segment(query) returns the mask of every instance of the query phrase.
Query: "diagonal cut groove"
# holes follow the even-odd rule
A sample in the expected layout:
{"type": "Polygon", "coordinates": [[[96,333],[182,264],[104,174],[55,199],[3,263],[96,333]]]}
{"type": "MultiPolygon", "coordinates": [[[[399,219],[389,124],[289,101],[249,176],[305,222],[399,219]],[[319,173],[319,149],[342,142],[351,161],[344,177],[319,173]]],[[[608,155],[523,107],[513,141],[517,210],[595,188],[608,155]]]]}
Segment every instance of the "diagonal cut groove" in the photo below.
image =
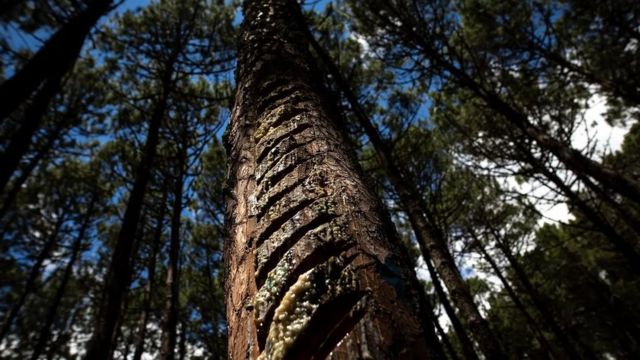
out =
{"type": "Polygon", "coordinates": [[[295,215],[302,210],[313,203],[316,199],[304,199],[299,203],[292,207],[286,210],[276,218],[272,220],[266,228],[262,231],[257,240],[256,246],[259,246],[263,243],[285,223],[289,220],[295,215]]]}
{"type": "Polygon", "coordinates": [[[258,156],[256,162],[259,163],[263,161],[266,157],[270,151],[279,145],[284,139],[300,133],[307,129],[312,127],[312,125],[305,122],[288,132],[284,133],[270,141],[269,144],[265,145],[258,156]]]}
{"type": "Polygon", "coordinates": [[[334,351],[337,345],[357,324],[367,313],[367,308],[364,306],[359,306],[356,304],[353,309],[328,335],[318,350],[312,354],[311,360],[322,360],[328,357],[331,352],[334,351]]]}
{"type": "Polygon", "coordinates": [[[323,225],[328,223],[337,217],[339,215],[326,213],[320,213],[313,219],[307,223],[297,228],[274,249],[271,252],[269,257],[262,267],[259,276],[256,276],[256,281],[260,284],[264,283],[267,274],[276,267],[277,264],[287,251],[293,247],[297,241],[309,232],[323,225]]]}
{"type": "Polygon", "coordinates": [[[333,349],[344,336],[357,324],[358,316],[362,317],[364,314],[357,311],[353,313],[354,317],[349,322],[347,319],[360,300],[366,295],[366,291],[350,291],[334,297],[320,305],[313,314],[307,325],[295,339],[292,345],[284,356],[283,360],[308,359],[316,359],[321,358],[315,355],[322,350],[333,349]],[[341,324],[344,322],[343,326],[334,327],[334,324],[341,324]]]}
{"type": "Polygon", "coordinates": [[[306,109],[299,107],[288,107],[276,118],[270,123],[265,123],[264,126],[271,129],[275,129],[279,127],[286,122],[305,112],[306,109]]]}
{"type": "Polygon", "coordinates": [[[294,84],[294,85],[281,89],[276,88],[268,95],[262,99],[259,103],[256,108],[256,112],[261,115],[269,108],[274,105],[280,100],[290,96],[297,92],[301,92],[305,90],[304,86],[300,84],[294,84]]]}
{"type": "Polygon", "coordinates": [[[314,101],[314,98],[309,95],[305,92],[297,91],[292,91],[288,96],[280,99],[276,99],[274,103],[268,104],[267,105],[262,112],[258,112],[259,116],[264,116],[270,112],[286,104],[295,104],[299,105],[314,101]]]}
{"type": "Polygon", "coordinates": [[[271,161],[267,168],[257,180],[258,185],[270,170],[274,168],[279,162],[281,160],[286,156],[290,154],[297,149],[305,146],[316,140],[316,139],[312,139],[301,143],[294,143],[281,154],[276,158],[271,161]]]}
{"type": "Polygon", "coordinates": [[[271,207],[286,195],[291,192],[297,187],[306,181],[307,179],[303,177],[300,177],[291,184],[285,187],[281,190],[269,197],[265,203],[261,206],[256,216],[258,223],[271,207]]]}
{"type": "MultiPolygon", "coordinates": [[[[342,241],[340,242],[326,242],[317,247],[303,259],[300,262],[287,276],[280,290],[275,296],[272,303],[267,310],[257,328],[257,333],[259,348],[263,350],[273,318],[276,309],[289,288],[297,281],[298,277],[313,268],[326,262],[332,257],[338,257],[356,245],[352,242],[348,241],[342,241]]],[[[263,269],[256,275],[256,280],[259,288],[263,286],[269,271],[263,269]]],[[[344,264],[343,268],[347,266],[353,259],[347,259],[344,264]]]]}
{"type": "Polygon", "coordinates": [[[310,156],[303,158],[292,163],[288,165],[283,169],[282,169],[270,177],[263,176],[261,180],[256,182],[260,186],[263,180],[268,180],[271,186],[278,184],[284,177],[292,172],[296,168],[304,163],[313,159],[314,158],[318,157],[319,154],[314,154],[310,156]]]}
{"type": "Polygon", "coordinates": [[[263,80],[262,84],[258,86],[258,91],[263,94],[269,94],[273,92],[280,87],[283,87],[291,83],[291,78],[286,76],[271,76],[269,80],[263,80]]]}

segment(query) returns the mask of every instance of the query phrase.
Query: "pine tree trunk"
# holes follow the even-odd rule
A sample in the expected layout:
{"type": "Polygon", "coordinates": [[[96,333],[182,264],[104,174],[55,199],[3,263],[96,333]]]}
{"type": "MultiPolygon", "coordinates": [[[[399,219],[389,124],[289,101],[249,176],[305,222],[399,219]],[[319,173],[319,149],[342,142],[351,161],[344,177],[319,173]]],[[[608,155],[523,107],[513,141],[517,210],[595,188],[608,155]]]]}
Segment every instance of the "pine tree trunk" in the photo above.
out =
{"type": "Polygon", "coordinates": [[[179,355],[178,360],[185,360],[187,351],[187,323],[183,318],[180,322],[180,329],[181,327],[179,346],[179,352],[178,350],[179,355]]]}
{"type": "Polygon", "coordinates": [[[0,194],[4,192],[12,176],[18,168],[21,160],[28,151],[32,142],[32,138],[40,126],[41,120],[47,111],[49,100],[59,91],[60,87],[61,78],[45,82],[43,87],[36,95],[32,103],[26,112],[24,118],[15,134],[13,134],[4,152],[0,153],[0,161],[3,165],[0,169],[0,194]]]}
{"type": "Polygon", "coordinates": [[[47,352],[46,359],[49,360],[53,360],[55,357],[61,344],[65,344],[69,343],[73,333],[73,328],[80,313],[82,308],[81,306],[76,306],[73,310],[71,314],[64,324],[64,328],[51,343],[47,352]]]}
{"type": "Polygon", "coordinates": [[[440,336],[441,341],[449,355],[448,358],[452,360],[457,360],[459,359],[458,355],[451,342],[449,338],[437,319],[434,321],[434,325],[436,329],[437,334],[440,336]]]}
{"type": "MultiPolygon", "coordinates": [[[[579,151],[551,136],[543,130],[531,123],[526,113],[517,107],[504,101],[495,90],[480,83],[447,58],[434,46],[434,40],[428,37],[439,35],[421,33],[417,29],[422,28],[422,24],[414,18],[405,15],[404,9],[397,9],[390,3],[386,3],[383,11],[374,11],[381,21],[399,33],[406,42],[417,51],[421,51],[434,67],[449,73],[453,79],[476,95],[497,113],[503,116],[513,127],[532,140],[542,149],[552,154],[570,170],[576,174],[581,174],[592,178],[605,187],[640,205],[640,186],[637,181],[628,177],[589,158],[579,151]],[[394,16],[402,21],[395,23],[391,20],[394,16]]],[[[465,58],[455,53],[455,48],[446,44],[451,57],[465,58]]],[[[446,39],[436,39],[435,41],[446,41],[446,39]]]]}
{"type": "MultiPolygon", "coordinates": [[[[29,162],[22,170],[19,177],[14,180],[11,184],[11,188],[4,192],[2,203],[2,207],[0,209],[0,219],[4,218],[5,214],[9,211],[24,183],[25,183],[37,166],[50,151],[53,147],[61,132],[62,128],[57,128],[53,133],[49,135],[45,143],[29,161],[29,162]]],[[[6,180],[10,180],[11,173],[6,180]]],[[[0,175],[0,177],[6,176],[8,175],[0,175]]]]}
{"type": "Polygon", "coordinates": [[[161,202],[160,203],[159,212],[154,230],[152,241],[152,248],[147,270],[147,284],[145,290],[145,295],[143,309],[141,315],[134,353],[133,360],[140,360],[143,354],[145,345],[147,324],[148,323],[151,310],[152,297],[154,292],[156,271],[157,256],[159,252],[163,229],[168,191],[165,186],[161,202]]]}
{"type": "Polygon", "coordinates": [[[94,0],[89,2],[86,9],[80,13],[53,35],[37,53],[13,76],[0,85],[0,123],[4,123],[6,118],[19,108],[21,104],[25,103],[31,94],[35,92],[33,102],[27,107],[17,130],[6,147],[4,152],[0,154],[0,161],[3,165],[0,169],[0,193],[2,193],[30,146],[34,135],[40,127],[43,117],[47,111],[51,101],[59,91],[64,76],[73,67],[79,56],[82,47],[91,29],[101,17],[111,9],[111,0],[94,0]]]}
{"type": "MultiPolygon", "coordinates": [[[[627,265],[636,273],[640,273],[640,245],[637,241],[632,243],[622,236],[618,230],[602,215],[593,206],[588,203],[555,173],[547,168],[531,154],[527,154],[527,161],[536,169],[554,184],[567,198],[591,223],[597,231],[601,232],[611,244],[627,261],[627,265]]],[[[633,220],[628,219],[628,214],[619,216],[625,220],[634,230],[638,227],[629,224],[633,220]]],[[[617,213],[621,214],[619,210],[617,213]]]]}
{"type": "Polygon", "coordinates": [[[455,333],[460,343],[465,359],[469,360],[478,359],[472,342],[467,333],[467,332],[451,304],[443,288],[437,273],[432,264],[430,256],[423,256],[429,272],[431,280],[437,295],[451,323],[455,333]]]}
{"type": "MultiPolygon", "coordinates": [[[[490,359],[504,359],[506,356],[497,338],[493,333],[485,319],[481,316],[448,248],[444,235],[430,223],[425,216],[428,212],[414,186],[402,176],[402,172],[397,166],[392,156],[391,151],[363,110],[355,95],[335,64],[326,52],[313,38],[308,32],[306,35],[314,49],[323,60],[337,84],[343,92],[356,116],[372,144],[389,180],[397,193],[416,235],[420,248],[426,262],[433,261],[435,268],[449,290],[451,298],[479,345],[481,350],[490,359]]],[[[465,355],[473,359],[475,355],[472,346],[464,341],[465,336],[461,334],[460,338],[464,348],[465,355]]],[[[464,335],[461,325],[456,332],[464,335]]]]}
{"type": "Polygon", "coordinates": [[[495,229],[490,229],[497,246],[505,256],[516,277],[523,287],[547,325],[554,334],[556,338],[560,343],[562,347],[572,358],[579,359],[582,357],[558,323],[530,281],[524,270],[509,248],[502,240],[495,229]]]}
{"type": "MultiPolygon", "coordinates": [[[[0,85],[0,122],[2,122],[30,97],[42,84],[59,82],[62,78],[74,65],[79,55],[86,38],[97,21],[111,9],[112,0],[89,0],[84,10],[80,12],[67,23],[60,28],[38,51],[27,63],[10,78],[0,85]]],[[[55,93],[53,93],[44,101],[48,103],[55,93]]]]}
{"type": "MultiPolygon", "coordinates": [[[[474,239],[474,244],[478,249],[484,258],[490,265],[494,273],[502,283],[509,297],[525,319],[530,328],[536,335],[542,347],[547,351],[549,355],[553,355],[554,359],[558,357],[553,348],[546,338],[544,334],[517,294],[503,274],[496,262],[486,250],[484,246],[474,233],[470,232],[470,233],[474,239]]],[[[572,356],[577,355],[570,350],[566,352],[572,356]]]]}
{"type": "Polygon", "coordinates": [[[95,205],[96,198],[93,198],[87,209],[84,219],[73,243],[71,251],[71,255],[67,263],[66,267],[59,285],[54,296],[53,301],[48,311],[44,324],[41,329],[34,349],[31,358],[33,360],[37,360],[43,352],[51,335],[51,328],[56,318],[56,316],[66,290],[67,285],[71,278],[75,263],[80,255],[83,241],[87,230],[91,223],[91,218],[93,215],[93,209],[95,205]]]}
{"type": "Polygon", "coordinates": [[[407,258],[383,214],[379,203],[366,185],[340,126],[335,108],[328,101],[301,26],[290,18],[302,16],[295,1],[269,0],[265,1],[245,1],[243,30],[237,69],[237,90],[232,118],[226,138],[230,164],[227,209],[228,238],[225,245],[229,359],[321,359],[328,356],[337,359],[364,357],[392,359],[396,358],[423,359],[444,358],[432,325],[423,330],[413,302],[419,290],[407,258]]]}
{"type": "Polygon", "coordinates": [[[41,274],[41,269],[44,261],[48,259],[51,253],[57,245],[59,240],[59,233],[66,219],[65,214],[61,214],[57,219],[51,233],[44,244],[35,262],[31,268],[28,278],[17,302],[11,306],[3,321],[0,332],[0,344],[9,333],[17,316],[24,305],[27,298],[35,289],[36,282],[41,274]]]}
{"type": "Polygon", "coordinates": [[[173,360],[175,357],[175,353],[179,308],[179,288],[180,284],[179,269],[180,248],[181,244],[180,235],[180,228],[182,207],[183,185],[185,172],[186,152],[184,148],[179,156],[179,163],[177,169],[179,175],[175,178],[173,206],[171,222],[171,233],[169,255],[169,261],[166,278],[166,295],[162,331],[162,341],[160,358],[164,360],[173,360]]]}
{"type": "Polygon", "coordinates": [[[172,77],[168,75],[164,78],[162,93],[150,119],[148,133],[141,161],[138,165],[135,181],[131,191],[106,278],[105,289],[105,297],[102,303],[96,320],[97,322],[92,339],[89,345],[85,359],[90,360],[104,360],[111,359],[114,349],[114,341],[117,331],[117,321],[121,318],[122,305],[130,284],[132,273],[132,254],[148,181],[149,182],[159,140],[159,131],[164,117],[168,99],[168,92],[172,77]]]}

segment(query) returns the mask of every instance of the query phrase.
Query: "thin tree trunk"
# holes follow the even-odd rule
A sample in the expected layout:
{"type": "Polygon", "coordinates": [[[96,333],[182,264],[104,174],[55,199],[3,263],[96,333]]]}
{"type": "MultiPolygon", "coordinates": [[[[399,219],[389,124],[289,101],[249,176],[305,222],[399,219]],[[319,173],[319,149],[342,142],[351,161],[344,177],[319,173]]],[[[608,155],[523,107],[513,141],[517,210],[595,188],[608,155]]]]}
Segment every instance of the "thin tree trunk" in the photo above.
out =
{"type": "Polygon", "coordinates": [[[26,111],[25,116],[16,133],[12,135],[11,139],[4,152],[0,153],[0,161],[3,165],[0,169],[0,193],[3,193],[12,176],[18,168],[21,160],[28,151],[32,141],[32,138],[40,126],[41,120],[47,111],[49,100],[59,91],[60,87],[61,77],[45,83],[43,87],[36,95],[31,105],[26,111]]]}
{"type": "MultiPolygon", "coordinates": [[[[474,240],[474,244],[478,249],[484,258],[490,265],[495,274],[502,283],[509,297],[525,319],[529,327],[536,335],[542,347],[554,358],[558,358],[557,354],[532,316],[526,308],[513,288],[506,278],[505,278],[496,262],[486,250],[484,246],[473,232],[469,232],[474,240]]],[[[578,354],[573,352],[573,349],[567,349],[567,354],[574,358],[577,358],[578,354]]]]}
{"type": "MultiPolygon", "coordinates": [[[[56,129],[56,131],[48,137],[47,142],[39,149],[33,158],[31,158],[29,162],[21,172],[19,177],[13,182],[11,188],[4,192],[2,207],[0,209],[0,219],[2,219],[9,210],[16,198],[23,185],[37,166],[53,147],[60,133],[60,129],[56,129]]],[[[9,175],[8,181],[11,175],[9,175]]]]}
{"type": "Polygon", "coordinates": [[[187,348],[187,323],[183,318],[180,322],[181,331],[180,335],[179,348],[179,360],[183,360],[186,358],[187,348]]]}
{"type": "Polygon", "coordinates": [[[497,246],[505,256],[516,276],[538,311],[542,316],[546,324],[560,343],[564,350],[574,358],[578,359],[582,358],[579,353],[558,323],[544,302],[524,271],[520,264],[511,251],[504,243],[495,229],[489,228],[493,236],[497,246]]]}
{"type": "Polygon", "coordinates": [[[60,344],[68,343],[73,333],[73,327],[81,310],[80,305],[74,308],[72,313],[65,323],[64,330],[54,339],[50,345],[46,356],[47,360],[54,360],[56,353],[59,348],[60,344]]]}
{"type": "Polygon", "coordinates": [[[133,360],[140,360],[143,354],[146,337],[146,330],[151,310],[152,297],[154,292],[156,271],[157,255],[159,253],[166,209],[167,195],[168,191],[165,186],[160,204],[159,213],[153,235],[152,244],[151,256],[149,260],[147,272],[148,272],[148,277],[143,307],[136,342],[133,360]]]}
{"type": "Polygon", "coordinates": [[[166,294],[162,330],[162,340],[160,358],[164,360],[173,360],[175,357],[175,352],[177,333],[178,318],[180,305],[179,304],[180,270],[179,265],[181,241],[180,228],[181,223],[182,201],[183,192],[187,149],[183,148],[179,154],[179,158],[177,170],[179,173],[175,180],[173,195],[174,196],[171,223],[171,233],[169,255],[169,260],[166,277],[166,294]]]}
{"type": "Polygon", "coordinates": [[[47,260],[55,247],[57,246],[59,239],[58,235],[66,219],[64,213],[58,217],[51,233],[46,241],[30,271],[26,282],[18,300],[11,307],[4,318],[0,332],[0,343],[3,341],[10,331],[13,324],[20,311],[24,305],[27,298],[35,289],[36,282],[41,273],[41,268],[45,260],[47,260]]]}
{"type": "MultiPolygon", "coordinates": [[[[466,285],[459,272],[446,244],[446,240],[439,230],[432,226],[424,214],[428,214],[414,185],[402,177],[402,173],[393,160],[391,151],[360,105],[357,98],[333,61],[324,49],[313,38],[312,34],[308,32],[307,37],[349,102],[353,111],[375,149],[379,159],[392,185],[400,198],[403,208],[407,213],[418,240],[419,245],[426,262],[430,259],[434,262],[437,271],[447,287],[453,301],[456,305],[483,352],[488,357],[494,359],[502,359],[507,358],[498,340],[489,327],[488,323],[482,317],[466,285]]],[[[476,356],[469,343],[465,343],[464,334],[460,338],[466,356],[476,356]]],[[[461,326],[455,332],[465,334],[461,326]]]]}
{"type": "MultiPolygon", "coordinates": [[[[216,325],[212,327],[212,333],[210,338],[214,339],[212,345],[212,341],[208,341],[207,343],[212,359],[220,359],[224,357],[224,352],[219,349],[219,342],[220,334],[218,324],[220,323],[219,314],[221,317],[221,311],[224,311],[224,305],[218,307],[219,302],[215,296],[209,296],[209,301],[216,304],[216,306],[210,306],[205,309],[201,308],[201,312],[205,318],[205,321],[216,325]]],[[[205,247],[206,257],[206,270],[207,284],[209,289],[215,289],[218,285],[214,283],[213,275],[214,271],[211,262],[211,247],[205,247]]]]}
{"type": "MultiPolygon", "coordinates": [[[[112,0],[90,0],[84,10],[80,12],[66,24],[61,27],[38,51],[27,63],[10,78],[0,85],[0,122],[2,122],[30,97],[42,84],[59,82],[62,78],[74,65],[80,53],[82,47],[91,29],[101,17],[111,10],[112,0]]],[[[48,103],[55,93],[54,91],[44,102],[48,103]]]]}
{"type": "Polygon", "coordinates": [[[597,230],[606,236],[606,238],[612,245],[627,261],[627,265],[636,273],[640,273],[640,251],[637,244],[630,244],[609,222],[605,217],[601,215],[589,204],[583,199],[568,185],[556,174],[547,168],[538,160],[534,158],[532,154],[528,154],[527,157],[529,163],[554,184],[558,187],[578,210],[589,220],[597,230]]]}
{"type": "Polygon", "coordinates": [[[91,223],[91,216],[93,216],[93,209],[95,205],[96,198],[94,197],[86,210],[85,217],[73,243],[71,251],[71,255],[68,261],[63,275],[55,294],[51,305],[47,314],[45,322],[40,331],[37,342],[31,357],[32,360],[37,360],[43,352],[51,335],[51,328],[56,318],[56,316],[66,290],[67,285],[71,278],[75,263],[80,255],[83,241],[87,230],[91,223]]]}
{"type": "Polygon", "coordinates": [[[352,358],[364,348],[372,358],[443,359],[444,355],[432,325],[423,329],[413,301],[421,290],[409,264],[408,257],[397,241],[389,220],[384,218],[381,205],[366,185],[344,134],[340,129],[337,112],[325,96],[326,92],[308,48],[303,26],[290,19],[302,16],[298,4],[291,0],[269,0],[261,2],[245,0],[243,32],[238,61],[235,106],[226,139],[230,163],[227,202],[228,237],[225,246],[229,357],[233,359],[320,359],[329,356],[334,359],[352,358]]]}
{"type": "Polygon", "coordinates": [[[105,288],[105,297],[98,314],[96,327],[85,357],[88,360],[104,360],[111,359],[114,348],[113,340],[117,330],[117,322],[121,315],[122,304],[128,290],[132,273],[132,254],[144,199],[147,186],[149,182],[159,140],[159,131],[164,117],[168,99],[168,93],[171,81],[171,75],[167,74],[163,82],[162,93],[150,119],[147,138],[141,161],[138,165],[135,181],[129,197],[122,224],[115,246],[106,279],[105,288]]]}
{"type": "Polygon", "coordinates": [[[436,317],[436,320],[434,321],[434,325],[437,333],[440,337],[441,341],[444,345],[444,347],[448,353],[449,354],[449,358],[453,360],[458,360],[459,358],[457,353],[447,335],[447,334],[442,327],[436,317]]]}
{"type": "Polygon", "coordinates": [[[471,340],[467,334],[467,332],[451,304],[443,288],[437,273],[431,262],[431,258],[429,257],[424,259],[428,269],[436,293],[451,323],[462,348],[462,350],[465,359],[478,359],[478,358],[471,340]]]}
{"type": "Polygon", "coordinates": [[[26,102],[30,95],[36,92],[32,103],[26,108],[24,116],[16,132],[12,137],[4,152],[0,154],[0,161],[3,165],[0,169],[0,193],[2,193],[30,146],[34,135],[41,126],[42,119],[48,109],[50,102],[59,91],[64,76],[73,67],[79,56],[82,47],[91,29],[99,19],[111,9],[112,0],[92,0],[88,4],[86,9],[80,13],[53,35],[37,53],[13,76],[0,85],[0,124],[22,104],[26,102]]]}
{"type": "MultiPolygon", "coordinates": [[[[421,51],[426,55],[433,65],[450,73],[457,82],[471,91],[488,105],[492,109],[503,116],[512,125],[536,143],[543,149],[551,153],[570,170],[577,174],[583,174],[594,179],[605,187],[640,205],[640,185],[635,181],[610,168],[603,165],[591,159],[572,147],[554,138],[530,122],[526,114],[521,110],[504,101],[493,89],[487,89],[465,72],[446,59],[432,44],[424,35],[417,32],[418,25],[414,25],[414,19],[409,19],[392,6],[385,6],[386,11],[380,19],[393,28],[398,28],[397,24],[390,21],[394,15],[403,20],[398,30],[421,51]]],[[[455,55],[453,47],[447,46],[448,51],[455,55]]],[[[376,12],[377,16],[384,13],[376,12]]]]}

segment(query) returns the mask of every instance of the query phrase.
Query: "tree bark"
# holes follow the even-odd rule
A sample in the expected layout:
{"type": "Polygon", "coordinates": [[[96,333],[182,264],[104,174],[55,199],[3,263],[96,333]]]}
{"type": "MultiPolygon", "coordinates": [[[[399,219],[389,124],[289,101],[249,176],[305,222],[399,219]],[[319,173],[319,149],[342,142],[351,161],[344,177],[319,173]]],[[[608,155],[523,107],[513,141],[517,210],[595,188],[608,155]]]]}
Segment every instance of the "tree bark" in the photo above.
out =
{"type": "Polygon", "coordinates": [[[88,207],[84,219],[73,243],[71,251],[71,255],[68,261],[60,283],[57,289],[43,325],[39,333],[36,345],[31,356],[31,360],[37,360],[43,352],[51,335],[51,328],[54,322],[68,283],[70,281],[75,263],[80,255],[83,241],[87,230],[91,223],[91,216],[93,216],[93,209],[97,199],[94,197],[88,207]]]}
{"type": "Polygon", "coordinates": [[[335,359],[353,358],[357,353],[366,358],[409,358],[422,359],[445,358],[432,325],[423,330],[413,302],[418,289],[406,255],[393,240],[393,230],[383,216],[380,204],[365,184],[345,136],[340,129],[335,108],[327,99],[300,22],[289,21],[301,14],[298,4],[288,0],[245,1],[243,30],[238,61],[236,98],[230,126],[225,137],[229,156],[227,211],[228,235],[225,246],[229,357],[235,359],[320,359],[329,356],[335,359]]]}
{"type": "Polygon", "coordinates": [[[4,339],[8,335],[15,320],[23,306],[27,298],[35,289],[36,282],[41,273],[41,269],[44,261],[48,259],[52,251],[57,245],[59,241],[59,233],[66,219],[65,213],[58,217],[51,233],[44,244],[38,255],[35,262],[31,268],[27,280],[18,300],[11,307],[4,318],[0,332],[0,344],[4,339]]]}
{"type": "Polygon", "coordinates": [[[184,148],[180,151],[177,169],[178,175],[175,179],[173,195],[174,196],[171,223],[171,233],[169,255],[169,262],[166,277],[166,294],[164,314],[162,328],[162,340],[160,358],[164,360],[174,360],[175,354],[179,308],[179,294],[180,278],[179,269],[180,248],[181,244],[180,233],[181,215],[182,209],[183,183],[186,169],[185,168],[187,153],[187,149],[184,148]]]}
{"type": "Polygon", "coordinates": [[[88,360],[104,360],[111,359],[114,349],[114,339],[117,334],[117,322],[121,315],[123,301],[127,294],[132,274],[132,254],[148,181],[149,182],[159,140],[159,131],[166,111],[168,95],[172,75],[167,74],[162,84],[162,92],[150,119],[148,133],[141,161],[138,165],[135,181],[129,197],[123,220],[112,256],[105,284],[105,297],[98,314],[96,327],[85,357],[88,360]]]}
{"type": "MultiPolygon", "coordinates": [[[[452,300],[460,311],[460,316],[464,319],[484,354],[488,357],[494,359],[502,359],[507,358],[498,340],[489,327],[488,323],[482,317],[450,253],[444,235],[426,218],[427,208],[422,203],[421,196],[410,182],[401,175],[402,171],[397,167],[387,143],[382,138],[360,105],[357,98],[335,64],[327,53],[313,38],[311,34],[307,32],[307,37],[349,102],[353,111],[375,149],[377,156],[400,200],[413,228],[425,262],[432,260],[440,276],[449,290],[452,300]]],[[[460,331],[460,339],[464,349],[465,356],[474,359],[475,353],[469,341],[465,344],[463,327],[459,326],[456,332],[460,331]]]]}

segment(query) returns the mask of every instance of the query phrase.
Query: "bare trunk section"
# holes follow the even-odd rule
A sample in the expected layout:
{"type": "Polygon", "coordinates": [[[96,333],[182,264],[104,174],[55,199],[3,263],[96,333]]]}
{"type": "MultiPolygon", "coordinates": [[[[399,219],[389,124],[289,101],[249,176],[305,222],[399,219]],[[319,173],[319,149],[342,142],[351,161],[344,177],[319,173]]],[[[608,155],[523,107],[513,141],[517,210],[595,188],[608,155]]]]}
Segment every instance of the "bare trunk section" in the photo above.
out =
{"type": "Polygon", "coordinates": [[[128,291],[132,274],[132,260],[134,245],[147,185],[150,179],[157,146],[159,141],[159,131],[164,117],[168,99],[168,93],[171,80],[171,76],[167,75],[163,82],[162,93],[150,119],[148,133],[141,161],[138,165],[135,181],[129,197],[122,224],[112,256],[111,263],[107,274],[105,286],[105,297],[97,317],[97,324],[86,354],[85,359],[90,360],[104,360],[111,359],[114,349],[114,339],[117,334],[117,321],[121,317],[122,305],[128,291]]]}
{"type": "Polygon", "coordinates": [[[169,255],[169,261],[166,278],[166,294],[164,314],[162,328],[162,340],[160,358],[164,360],[173,360],[175,356],[179,307],[179,262],[181,241],[180,236],[180,228],[182,207],[183,183],[185,173],[186,153],[186,149],[183,149],[179,159],[178,169],[179,175],[175,178],[173,206],[171,221],[171,233],[169,255]]]}
{"type": "Polygon", "coordinates": [[[58,235],[66,219],[64,214],[59,216],[53,228],[51,233],[45,242],[37,257],[35,262],[31,268],[30,272],[19,298],[16,303],[11,306],[4,318],[0,332],[0,344],[9,333],[17,316],[24,305],[27,298],[35,289],[36,282],[41,274],[41,269],[44,261],[48,259],[54,249],[58,245],[59,239],[58,235]]]}
{"type": "MultiPolygon", "coordinates": [[[[503,359],[507,357],[498,340],[489,327],[488,323],[481,315],[462,277],[448,248],[445,237],[427,218],[428,214],[414,185],[403,177],[392,156],[391,150],[382,138],[360,105],[355,95],[335,64],[326,52],[313,38],[310,33],[306,35],[314,49],[323,60],[337,84],[343,92],[356,116],[375,149],[381,164],[384,168],[388,178],[398,195],[405,211],[406,211],[417,238],[422,253],[426,262],[433,261],[438,274],[448,288],[451,298],[479,345],[483,353],[491,359],[503,359]]],[[[465,355],[472,359],[476,357],[473,347],[470,343],[465,341],[465,332],[460,325],[456,330],[463,346],[465,355]]]]}
{"type": "Polygon", "coordinates": [[[412,287],[409,278],[413,275],[406,258],[392,241],[393,231],[383,217],[380,205],[365,184],[344,136],[339,129],[335,113],[324,97],[325,92],[310,54],[303,28],[290,18],[301,14],[295,1],[271,0],[262,2],[244,1],[244,25],[238,62],[236,102],[226,138],[229,157],[229,192],[226,199],[228,234],[225,245],[229,359],[321,359],[328,356],[337,359],[355,358],[356,353],[365,358],[407,358],[424,359],[443,358],[440,346],[422,328],[411,301],[418,289],[412,287]]]}

